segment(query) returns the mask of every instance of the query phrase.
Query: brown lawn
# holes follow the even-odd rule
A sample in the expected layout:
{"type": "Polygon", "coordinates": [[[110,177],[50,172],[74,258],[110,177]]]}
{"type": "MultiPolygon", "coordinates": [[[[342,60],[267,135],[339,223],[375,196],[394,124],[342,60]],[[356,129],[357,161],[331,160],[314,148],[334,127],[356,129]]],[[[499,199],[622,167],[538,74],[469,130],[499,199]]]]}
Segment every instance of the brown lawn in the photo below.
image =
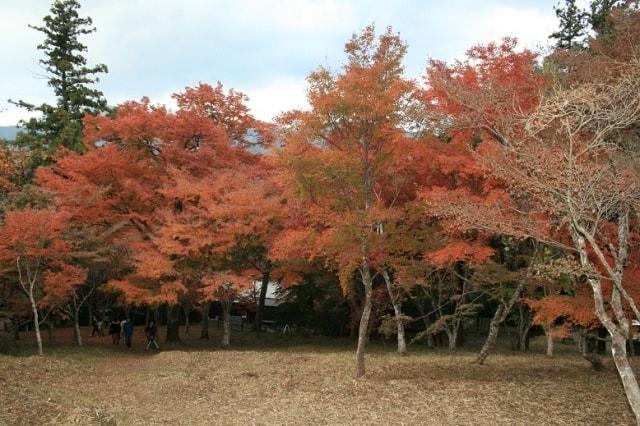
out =
{"type": "Polygon", "coordinates": [[[633,423],[618,378],[610,363],[605,372],[594,372],[578,357],[567,352],[551,359],[537,353],[523,355],[507,352],[490,358],[487,366],[472,365],[473,352],[462,352],[452,355],[442,351],[419,350],[404,358],[393,353],[393,345],[374,345],[367,360],[367,379],[357,381],[351,378],[354,355],[351,342],[288,338],[272,335],[257,339],[248,333],[235,337],[236,350],[221,351],[216,340],[203,343],[194,338],[164,348],[160,353],[145,353],[139,332],[133,350],[110,346],[107,338],[88,338],[85,348],[73,348],[64,329],[56,335],[56,345],[46,348],[48,355],[43,358],[26,355],[26,335],[18,348],[3,335],[0,343],[0,387],[0,424],[244,424],[421,424],[450,425],[507,424],[608,425],[633,423]]]}

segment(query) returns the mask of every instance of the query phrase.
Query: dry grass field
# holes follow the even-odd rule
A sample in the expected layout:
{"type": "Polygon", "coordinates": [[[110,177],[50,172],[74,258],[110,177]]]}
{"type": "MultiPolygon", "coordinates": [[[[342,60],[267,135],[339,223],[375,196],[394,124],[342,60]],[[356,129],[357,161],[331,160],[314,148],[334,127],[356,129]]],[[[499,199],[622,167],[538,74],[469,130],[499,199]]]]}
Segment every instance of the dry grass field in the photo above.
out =
{"type": "Polygon", "coordinates": [[[236,337],[234,350],[220,350],[215,339],[204,343],[194,338],[153,353],[144,352],[139,334],[132,350],[111,346],[107,338],[88,338],[85,348],[74,348],[62,329],[44,358],[27,355],[27,336],[17,348],[2,335],[0,346],[0,424],[103,424],[107,425],[178,424],[270,425],[275,424],[347,424],[448,425],[517,424],[596,425],[633,424],[619,381],[609,361],[605,372],[592,372],[585,362],[567,351],[550,360],[540,353],[523,355],[505,351],[489,359],[488,366],[472,365],[473,353],[462,351],[452,355],[443,351],[414,350],[408,357],[400,357],[393,353],[393,345],[373,344],[368,359],[367,379],[357,381],[351,378],[354,354],[351,341],[287,338],[271,335],[258,339],[247,333],[236,337]]]}

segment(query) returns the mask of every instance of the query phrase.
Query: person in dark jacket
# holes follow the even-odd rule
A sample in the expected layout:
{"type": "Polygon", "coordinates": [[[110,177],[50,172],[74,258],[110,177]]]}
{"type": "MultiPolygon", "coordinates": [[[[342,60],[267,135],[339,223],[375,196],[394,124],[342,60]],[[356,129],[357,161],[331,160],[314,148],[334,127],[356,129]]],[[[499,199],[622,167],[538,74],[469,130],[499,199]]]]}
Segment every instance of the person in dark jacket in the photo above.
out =
{"type": "Polygon", "coordinates": [[[120,323],[117,319],[114,318],[111,322],[109,328],[109,334],[111,335],[112,339],[112,344],[119,344],[121,332],[121,328],[120,323]]]}
{"type": "Polygon", "coordinates": [[[134,327],[133,323],[130,318],[127,318],[122,326],[122,332],[124,339],[125,344],[127,348],[131,348],[132,342],[132,335],[134,327]]]}
{"type": "Polygon", "coordinates": [[[150,349],[152,345],[155,346],[155,349],[159,349],[159,346],[156,341],[157,328],[154,320],[151,320],[145,329],[145,333],[147,340],[146,350],[150,349]]]}

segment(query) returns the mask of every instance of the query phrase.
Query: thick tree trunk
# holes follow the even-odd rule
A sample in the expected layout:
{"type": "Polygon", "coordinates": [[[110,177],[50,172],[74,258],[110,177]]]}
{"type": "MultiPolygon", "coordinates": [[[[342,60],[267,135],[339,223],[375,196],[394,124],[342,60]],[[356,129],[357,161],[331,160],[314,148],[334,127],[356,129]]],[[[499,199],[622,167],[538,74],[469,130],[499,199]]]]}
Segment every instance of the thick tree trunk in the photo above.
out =
{"type": "Polygon", "coordinates": [[[371,275],[368,263],[366,259],[362,261],[361,270],[362,280],[365,291],[365,299],[359,326],[358,341],[356,355],[356,367],[355,378],[362,378],[365,374],[365,350],[368,337],[368,328],[372,305],[372,284],[371,275]]]}
{"type": "Polygon", "coordinates": [[[201,329],[200,338],[203,339],[209,339],[209,320],[210,302],[206,302],[202,304],[202,316],[201,329]]]}
{"type": "Polygon", "coordinates": [[[179,333],[179,319],[180,305],[173,305],[168,307],[167,312],[166,338],[166,342],[174,342],[180,340],[179,333]]]}
{"type": "Polygon", "coordinates": [[[407,347],[406,343],[405,336],[404,324],[401,319],[403,315],[402,312],[401,303],[397,299],[393,293],[391,283],[390,277],[387,271],[383,269],[382,273],[388,292],[391,302],[393,306],[396,320],[397,332],[397,352],[403,355],[407,355],[407,347]]]}
{"type": "Polygon", "coordinates": [[[32,309],[34,320],[34,327],[36,338],[38,355],[43,356],[43,347],[41,335],[40,330],[39,315],[36,303],[33,297],[33,294],[29,293],[29,298],[32,309]]]}
{"type": "Polygon", "coordinates": [[[221,303],[223,308],[223,327],[222,346],[226,348],[230,347],[230,320],[231,302],[222,301],[221,303]]]}
{"type": "Polygon", "coordinates": [[[259,333],[262,332],[262,323],[263,319],[265,302],[269,283],[270,279],[270,270],[266,270],[263,274],[260,288],[260,292],[258,302],[256,309],[255,323],[254,326],[255,331],[259,333]]]}
{"type": "Polygon", "coordinates": [[[630,406],[635,416],[637,424],[640,424],[640,389],[634,373],[628,361],[626,350],[626,338],[617,332],[612,337],[612,354],[616,367],[618,371],[630,406]]]}
{"type": "MultiPolygon", "coordinates": [[[[595,311],[598,318],[609,334],[612,340],[612,356],[623,385],[629,406],[634,414],[637,424],[640,424],[640,388],[634,373],[629,364],[626,352],[626,336],[621,331],[619,327],[612,319],[605,306],[601,283],[599,279],[590,276],[587,280],[592,289],[594,300],[595,311]]],[[[589,259],[584,236],[577,231],[574,226],[570,230],[572,237],[579,254],[580,261],[582,266],[591,269],[592,265],[589,259]]],[[[620,311],[619,300],[615,300],[612,294],[611,305],[619,320],[624,320],[623,315],[620,311]]]]}

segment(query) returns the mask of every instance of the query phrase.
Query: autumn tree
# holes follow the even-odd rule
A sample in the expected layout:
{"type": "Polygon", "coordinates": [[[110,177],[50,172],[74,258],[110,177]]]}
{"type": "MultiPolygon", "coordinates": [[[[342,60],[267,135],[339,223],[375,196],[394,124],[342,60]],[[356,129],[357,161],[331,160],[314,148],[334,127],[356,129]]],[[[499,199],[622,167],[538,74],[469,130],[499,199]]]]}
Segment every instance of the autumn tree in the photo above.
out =
{"type": "Polygon", "coordinates": [[[46,209],[40,210],[27,209],[20,211],[12,211],[6,214],[0,233],[0,255],[2,261],[11,266],[17,276],[17,284],[28,299],[32,314],[39,356],[43,354],[40,326],[44,319],[40,314],[41,309],[48,308],[49,313],[60,302],[72,297],[77,286],[83,283],[86,277],[86,270],[72,264],[70,257],[73,246],[63,236],[67,219],[61,211],[54,209],[46,209]]]}
{"type": "MultiPolygon", "coordinates": [[[[212,269],[204,261],[212,254],[219,254],[232,246],[236,235],[242,232],[250,234],[258,230],[259,204],[249,198],[247,183],[265,180],[258,156],[249,152],[247,148],[268,143],[269,127],[252,117],[244,105],[245,95],[232,91],[225,93],[220,84],[216,88],[203,84],[175,95],[179,108],[175,113],[144,99],[140,102],[127,102],[119,107],[114,117],[88,116],[85,120],[85,142],[89,152],[82,155],[69,153],[58,159],[57,163],[39,173],[39,180],[58,195],[78,223],[99,227],[116,242],[124,243],[131,252],[131,274],[111,282],[110,287],[123,291],[125,303],[154,305],[170,303],[168,337],[177,339],[177,304],[190,294],[195,295],[198,291],[187,291],[188,287],[197,286],[199,280],[212,269]],[[239,201],[230,208],[223,204],[235,197],[239,201]],[[243,205],[252,207],[244,215],[240,213],[243,205]],[[254,216],[253,226],[246,221],[254,216]]],[[[260,188],[268,189],[266,183],[260,183],[260,188]]]]}
{"type": "MultiPolygon", "coordinates": [[[[630,405],[636,417],[640,420],[640,389],[627,359],[626,341],[630,336],[630,316],[640,318],[635,297],[636,287],[627,272],[634,269],[637,255],[631,242],[635,234],[635,212],[638,205],[637,168],[633,130],[640,119],[638,90],[640,68],[634,59],[626,62],[612,61],[606,57],[595,57],[593,62],[608,61],[608,73],[584,81],[553,89],[541,100],[531,96],[532,107],[508,126],[488,126],[485,117],[490,116],[494,108],[477,106],[470,110],[451,111],[453,118],[477,127],[482,145],[475,151],[490,173],[508,183],[508,190],[489,204],[480,199],[470,199],[454,192],[447,192],[431,199],[434,206],[438,203],[442,215],[462,226],[473,226],[519,237],[530,237],[575,253],[582,267],[582,282],[591,289],[595,314],[611,336],[613,358],[621,378],[630,405]]],[[[460,99],[460,93],[492,96],[493,86],[465,87],[465,81],[459,80],[442,91],[443,99],[460,99]]],[[[480,68],[470,68],[477,73],[492,67],[510,72],[498,56],[480,68]]]]}
{"type": "Polygon", "coordinates": [[[289,232],[281,238],[280,244],[294,251],[298,248],[309,257],[325,257],[339,270],[344,283],[355,270],[364,288],[364,304],[360,321],[356,359],[356,378],[365,374],[364,356],[372,305],[373,279],[385,264],[376,247],[380,237],[380,227],[390,213],[389,204],[381,195],[386,184],[381,179],[383,169],[389,166],[393,141],[407,139],[403,130],[403,107],[412,90],[412,84],[402,77],[403,68],[401,62],[407,46],[389,29],[377,38],[373,26],[369,26],[361,33],[352,37],[345,47],[347,62],[340,73],[321,68],[309,75],[308,99],[311,105],[311,111],[287,113],[281,120],[285,132],[284,147],[280,153],[283,168],[288,174],[292,196],[300,204],[293,208],[289,232]]]}

